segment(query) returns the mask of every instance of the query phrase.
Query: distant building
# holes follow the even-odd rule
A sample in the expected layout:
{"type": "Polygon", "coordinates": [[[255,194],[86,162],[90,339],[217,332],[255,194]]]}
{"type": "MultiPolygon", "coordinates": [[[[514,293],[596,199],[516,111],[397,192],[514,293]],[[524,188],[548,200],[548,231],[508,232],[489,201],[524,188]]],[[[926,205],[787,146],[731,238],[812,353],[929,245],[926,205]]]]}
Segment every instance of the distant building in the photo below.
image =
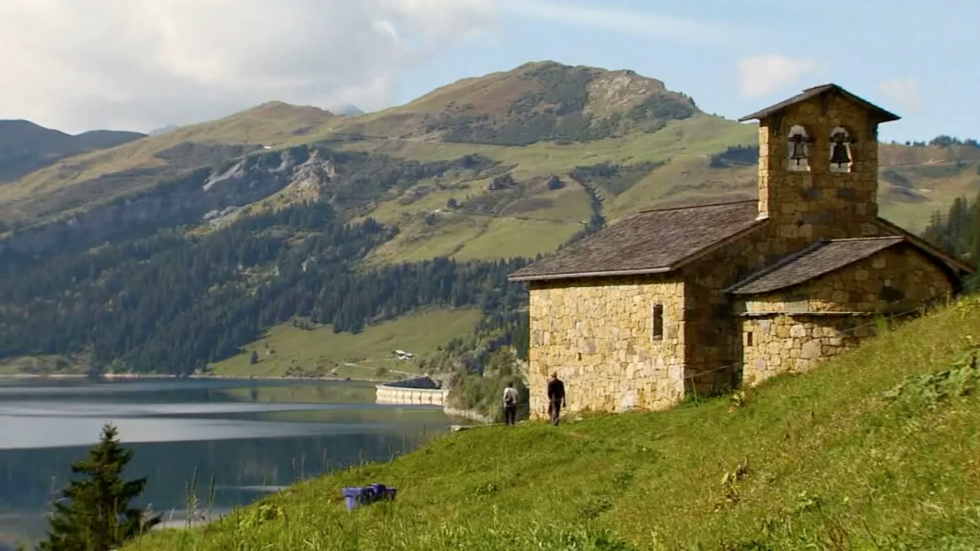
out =
{"type": "Polygon", "coordinates": [[[565,381],[570,411],[614,411],[667,408],[691,392],[703,393],[740,383],[753,385],[780,373],[805,371],[874,335],[874,315],[905,312],[957,291],[961,279],[971,268],[877,215],[878,126],[899,117],[831,84],[816,87],[741,120],[759,120],[758,200],[644,211],[512,274],[510,280],[530,283],[530,407],[534,418],[546,414],[546,380],[554,371],[565,381]]]}

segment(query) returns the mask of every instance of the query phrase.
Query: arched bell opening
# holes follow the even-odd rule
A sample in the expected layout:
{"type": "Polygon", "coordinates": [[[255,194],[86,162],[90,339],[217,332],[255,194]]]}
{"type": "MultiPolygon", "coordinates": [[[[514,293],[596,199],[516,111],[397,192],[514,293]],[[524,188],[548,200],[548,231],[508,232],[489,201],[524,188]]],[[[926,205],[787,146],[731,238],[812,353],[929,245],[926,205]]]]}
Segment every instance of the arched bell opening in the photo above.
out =
{"type": "Polygon", "coordinates": [[[790,128],[788,136],[788,170],[795,172],[805,172],[810,170],[810,147],[811,139],[802,125],[795,125],[790,128]]]}
{"type": "Polygon", "coordinates": [[[831,172],[836,173],[847,173],[851,171],[853,164],[853,158],[851,145],[853,141],[846,129],[842,127],[835,127],[831,133],[830,138],[830,162],[829,167],[831,172]]]}

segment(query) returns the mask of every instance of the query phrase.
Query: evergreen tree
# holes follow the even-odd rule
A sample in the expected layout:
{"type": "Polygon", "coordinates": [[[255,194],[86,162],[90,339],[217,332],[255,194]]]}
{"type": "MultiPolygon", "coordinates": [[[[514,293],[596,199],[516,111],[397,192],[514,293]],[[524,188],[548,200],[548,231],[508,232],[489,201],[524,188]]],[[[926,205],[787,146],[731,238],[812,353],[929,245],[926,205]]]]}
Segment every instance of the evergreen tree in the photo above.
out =
{"type": "Polygon", "coordinates": [[[89,452],[88,458],[72,465],[71,470],[75,475],[84,475],[83,479],[70,481],[68,487],[61,492],[61,498],[54,502],[47,541],[42,542],[37,549],[41,551],[106,551],[114,549],[124,542],[145,532],[161,521],[159,516],[145,518],[143,510],[130,508],[130,501],[142,494],[146,484],[146,478],[125,482],[121,477],[121,473],[132,457],[132,451],[123,449],[116,440],[117,430],[110,424],[103,428],[101,439],[89,452]]]}

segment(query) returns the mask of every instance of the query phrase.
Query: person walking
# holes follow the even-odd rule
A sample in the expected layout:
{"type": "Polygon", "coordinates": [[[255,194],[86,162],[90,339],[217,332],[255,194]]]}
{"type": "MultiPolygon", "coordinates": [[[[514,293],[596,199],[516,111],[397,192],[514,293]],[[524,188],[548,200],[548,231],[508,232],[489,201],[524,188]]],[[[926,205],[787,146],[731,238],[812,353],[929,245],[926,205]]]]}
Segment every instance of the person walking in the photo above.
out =
{"type": "Polygon", "coordinates": [[[506,425],[514,425],[516,420],[516,415],[519,397],[519,393],[514,386],[513,382],[509,382],[503,393],[503,406],[505,421],[506,425]]]}
{"type": "Polygon", "coordinates": [[[552,377],[547,386],[547,393],[549,401],[549,412],[552,424],[556,426],[559,424],[560,412],[561,408],[565,406],[565,390],[563,382],[557,377],[557,373],[553,373],[552,377]]]}

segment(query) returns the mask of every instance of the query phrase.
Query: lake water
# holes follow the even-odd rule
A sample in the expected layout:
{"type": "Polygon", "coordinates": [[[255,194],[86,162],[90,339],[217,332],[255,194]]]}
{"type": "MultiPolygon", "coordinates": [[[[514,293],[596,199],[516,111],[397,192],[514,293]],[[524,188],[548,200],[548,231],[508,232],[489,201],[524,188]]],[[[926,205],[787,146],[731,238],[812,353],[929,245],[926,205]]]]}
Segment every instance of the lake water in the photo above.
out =
{"type": "Polygon", "coordinates": [[[298,480],[362,461],[386,460],[396,453],[409,451],[433,435],[446,432],[452,421],[437,407],[375,405],[373,384],[357,382],[285,381],[141,380],[117,382],[60,381],[28,382],[0,381],[0,550],[16,539],[33,542],[45,535],[47,511],[52,493],[65,484],[72,463],[84,458],[90,446],[98,440],[103,425],[110,422],[118,428],[120,441],[135,454],[124,475],[127,479],[148,476],[147,489],[139,505],[151,504],[152,510],[164,513],[164,521],[183,521],[191,483],[196,474],[198,499],[206,509],[212,475],[215,489],[211,512],[220,514],[298,480]]]}

